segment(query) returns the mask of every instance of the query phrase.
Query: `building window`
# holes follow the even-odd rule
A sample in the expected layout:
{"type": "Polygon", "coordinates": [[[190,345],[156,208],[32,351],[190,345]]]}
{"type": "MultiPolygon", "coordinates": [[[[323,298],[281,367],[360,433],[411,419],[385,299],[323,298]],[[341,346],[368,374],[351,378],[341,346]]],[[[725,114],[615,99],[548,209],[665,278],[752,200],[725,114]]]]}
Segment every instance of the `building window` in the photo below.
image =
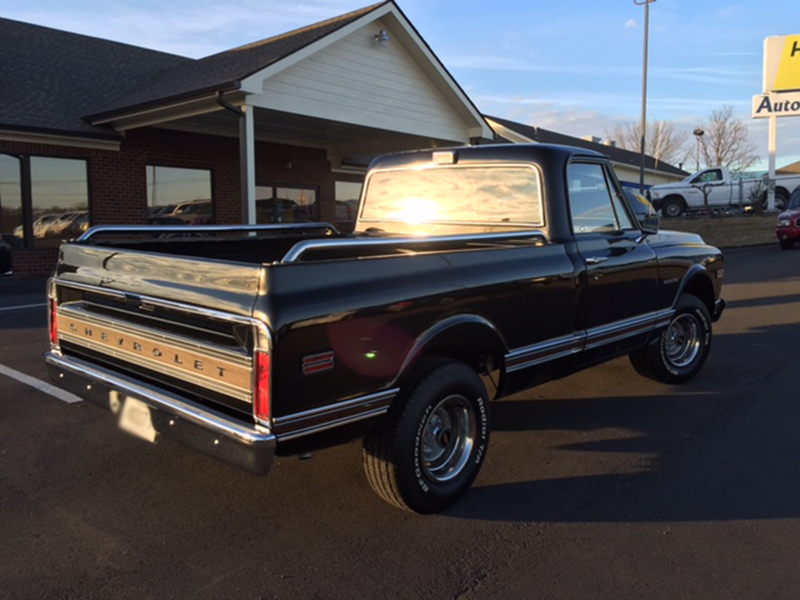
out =
{"type": "Polygon", "coordinates": [[[363,183],[339,181],[335,181],[335,188],[336,220],[336,227],[341,231],[353,231],[357,215],[358,205],[363,185],[363,183]]]}
{"type": "Polygon", "coordinates": [[[256,209],[257,223],[282,223],[312,221],[319,221],[319,210],[317,198],[317,189],[312,187],[265,185],[258,185],[256,189],[256,209]]]}
{"type": "Polygon", "coordinates": [[[161,225],[176,224],[204,225],[213,223],[212,175],[210,170],[168,167],[147,165],[147,187],[148,223],[161,225]]]}
{"type": "Polygon", "coordinates": [[[30,157],[31,177],[31,193],[34,245],[38,247],[47,246],[58,246],[62,240],[77,237],[88,225],[89,210],[87,165],[85,160],[36,157],[30,157]]]}
{"type": "Polygon", "coordinates": [[[0,154],[0,233],[5,241],[14,246],[21,246],[24,237],[23,228],[23,212],[21,174],[21,160],[17,157],[0,154]]]}
{"type": "Polygon", "coordinates": [[[10,239],[17,247],[56,247],[62,240],[77,237],[89,227],[89,202],[87,164],[85,160],[26,156],[0,155],[0,205],[2,203],[0,231],[12,226],[10,239]]]}

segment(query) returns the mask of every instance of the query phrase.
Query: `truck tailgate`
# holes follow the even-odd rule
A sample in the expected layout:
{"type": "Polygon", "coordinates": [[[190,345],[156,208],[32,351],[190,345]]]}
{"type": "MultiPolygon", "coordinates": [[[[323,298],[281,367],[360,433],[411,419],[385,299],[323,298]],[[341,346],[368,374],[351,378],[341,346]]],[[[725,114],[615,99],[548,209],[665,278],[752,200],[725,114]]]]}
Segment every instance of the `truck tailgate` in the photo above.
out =
{"type": "Polygon", "coordinates": [[[264,269],[262,265],[193,258],[119,249],[108,247],[73,244],[64,244],[61,248],[61,255],[55,276],[61,281],[100,287],[110,290],[184,303],[242,316],[250,316],[257,297],[262,290],[264,269]]]}

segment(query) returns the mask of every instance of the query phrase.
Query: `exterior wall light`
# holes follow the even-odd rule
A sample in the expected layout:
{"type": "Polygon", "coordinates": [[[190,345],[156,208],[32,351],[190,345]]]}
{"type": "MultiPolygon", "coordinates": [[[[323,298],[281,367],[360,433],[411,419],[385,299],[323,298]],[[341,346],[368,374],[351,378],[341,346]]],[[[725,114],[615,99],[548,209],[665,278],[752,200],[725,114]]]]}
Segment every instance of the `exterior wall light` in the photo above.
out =
{"type": "Polygon", "coordinates": [[[377,43],[383,46],[388,46],[390,42],[390,37],[388,33],[384,28],[374,35],[373,40],[377,43]]]}

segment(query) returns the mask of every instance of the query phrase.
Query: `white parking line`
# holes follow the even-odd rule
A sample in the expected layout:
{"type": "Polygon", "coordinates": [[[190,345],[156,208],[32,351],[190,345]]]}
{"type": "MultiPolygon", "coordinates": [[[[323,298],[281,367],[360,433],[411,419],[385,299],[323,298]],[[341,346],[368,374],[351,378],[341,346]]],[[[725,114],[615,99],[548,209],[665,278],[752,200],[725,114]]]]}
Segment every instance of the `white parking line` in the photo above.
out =
{"type": "Polygon", "coordinates": [[[81,398],[45,382],[0,364],[0,374],[4,375],[52,396],[66,403],[73,403],[80,402],[81,398]]]}
{"type": "Polygon", "coordinates": [[[9,307],[0,307],[0,312],[6,311],[21,310],[25,309],[43,307],[47,306],[47,303],[39,303],[37,304],[21,305],[9,307]]]}

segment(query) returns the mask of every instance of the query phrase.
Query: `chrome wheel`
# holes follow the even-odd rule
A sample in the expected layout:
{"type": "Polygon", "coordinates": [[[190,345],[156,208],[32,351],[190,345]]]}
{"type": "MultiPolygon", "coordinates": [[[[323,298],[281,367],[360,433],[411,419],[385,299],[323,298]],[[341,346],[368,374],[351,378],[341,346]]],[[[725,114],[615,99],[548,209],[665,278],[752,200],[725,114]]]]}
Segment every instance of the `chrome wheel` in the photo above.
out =
{"type": "Polygon", "coordinates": [[[673,320],[665,334],[664,347],[667,360],[676,368],[682,368],[692,363],[699,354],[701,347],[701,327],[695,318],[690,314],[684,314],[673,320]]]}
{"type": "Polygon", "coordinates": [[[450,506],[467,491],[477,476],[488,450],[490,430],[490,408],[485,387],[477,372],[465,364],[439,357],[427,357],[422,359],[406,381],[401,395],[394,402],[384,420],[364,440],[364,464],[367,477],[374,491],[386,501],[402,509],[425,514],[439,512],[450,506]]]}
{"type": "Polygon", "coordinates": [[[471,454],[475,440],[476,428],[476,418],[471,404],[462,395],[451,395],[440,401],[431,412],[423,426],[420,444],[420,451],[423,471],[427,477],[436,482],[446,482],[457,476],[464,468],[471,454]]]}

